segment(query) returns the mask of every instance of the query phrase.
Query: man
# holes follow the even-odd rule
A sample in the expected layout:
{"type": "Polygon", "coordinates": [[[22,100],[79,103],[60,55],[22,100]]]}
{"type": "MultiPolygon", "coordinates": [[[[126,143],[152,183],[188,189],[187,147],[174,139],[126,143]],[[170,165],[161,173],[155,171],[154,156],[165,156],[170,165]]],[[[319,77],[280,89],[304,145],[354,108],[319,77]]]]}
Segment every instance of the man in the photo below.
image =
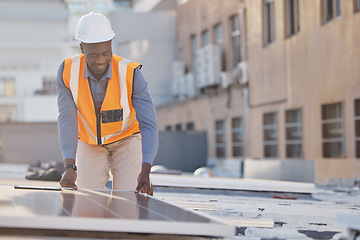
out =
{"type": "Polygon", "coordinates": [[[78,188],[104,189],[106,182],[109,178],[109,168],[113,176],[113,190],[134,190],[138,192],[150,193],[149,172],[158,148],[158,137],[156,117],[152,100],[148,91],[147,84],[140,70],[141,65],[137,63],[112,54],[112,40],[115,34],[112,30],[110,22],[104,15],[91,12],[80,19],[77,26],[75,39],[80,41],[80,47],[82,54],[66,59],[59,68],[57,78],[58,105],[59,115],[58,121],[60,146],[64,157],[65,169],[59,184],[63,187],[78,188]]]}

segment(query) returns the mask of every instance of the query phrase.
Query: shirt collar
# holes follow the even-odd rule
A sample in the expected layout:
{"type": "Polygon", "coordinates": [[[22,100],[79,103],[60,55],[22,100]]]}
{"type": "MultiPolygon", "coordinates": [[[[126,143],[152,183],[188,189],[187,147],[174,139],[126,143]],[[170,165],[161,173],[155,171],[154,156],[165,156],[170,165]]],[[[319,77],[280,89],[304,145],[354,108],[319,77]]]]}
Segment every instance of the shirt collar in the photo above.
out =
{"type": "MultiPolygon", "coordinates": [[[[111,63],[110,61],[109,66],[102,78],[101,77],[100,82],[101,80],[105,80],[106,78],[111,79],[112,73],[111,63]]],[[[95,79],[94,77],[88,68],[87,64],[85,64],[85,70],[84,79],[89,78],[89,77],[93,79],[95,79]]]]}

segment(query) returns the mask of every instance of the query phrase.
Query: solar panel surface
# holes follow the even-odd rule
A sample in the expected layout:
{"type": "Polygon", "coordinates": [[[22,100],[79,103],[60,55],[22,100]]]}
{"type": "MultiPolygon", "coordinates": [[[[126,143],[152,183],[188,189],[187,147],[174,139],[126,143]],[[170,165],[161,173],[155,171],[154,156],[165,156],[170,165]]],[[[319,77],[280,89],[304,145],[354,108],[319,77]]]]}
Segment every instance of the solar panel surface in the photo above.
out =
{"type": "Polygon", "coordinates": [[[76,191],[57,188],[27,187],[0,186],[0,229],[33,229],[38,232],[43,230],[50,235],[56,235],[56,230],[64,230],[74,232],[82,232],[88,236],[93,232],[122,233],[161,234],[196,236],[233,236],[235,232],[234,227],[214,218],[167,203],[150,196],[123,191],[105,191],[82,189],[76,191]]]}

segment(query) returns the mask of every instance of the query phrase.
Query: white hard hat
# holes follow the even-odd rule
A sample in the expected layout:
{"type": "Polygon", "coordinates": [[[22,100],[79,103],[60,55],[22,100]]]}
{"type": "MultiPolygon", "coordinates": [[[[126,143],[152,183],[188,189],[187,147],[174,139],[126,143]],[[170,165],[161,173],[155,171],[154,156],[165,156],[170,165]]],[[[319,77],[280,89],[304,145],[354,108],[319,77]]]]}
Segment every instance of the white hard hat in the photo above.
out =
{"type": "Polygon", "coordinates": [[[77,25],[75,39],[85,43],[92,43],[105,42],[110,40],[116,35],[113,31],[109,20],[102,14],[98,13],[91,12],[81,17],[77,25]]]}

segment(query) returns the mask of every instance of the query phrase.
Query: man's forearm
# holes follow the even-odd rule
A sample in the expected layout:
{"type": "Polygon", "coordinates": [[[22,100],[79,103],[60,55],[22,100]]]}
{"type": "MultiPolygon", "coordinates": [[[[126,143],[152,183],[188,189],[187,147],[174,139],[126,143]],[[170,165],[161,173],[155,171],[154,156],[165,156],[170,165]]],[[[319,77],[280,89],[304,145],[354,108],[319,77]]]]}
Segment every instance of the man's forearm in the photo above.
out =
{"type": "Polygon", "coordinates": [[[147,163],[152,164],[158,150],[158,132],[157,123],[154,105],[152,99],[148,90],[146,81],[144,77],[139,69],[135,70],[134,83],[134,91],[132,97],[134,107],[136,111],[136,116],[139,123],[139,126],[142,137],[142,145],[143,159],[143,163],[147,163]]]}
{"type": "Polygon", "coordinates": [[[58,121],[59,141],[64,160],[69,159],[74,159],[76,154],[78,136],[77,115],[77,110],[70,90],[64,84],[62,76],[63,70],[63,62],[58,70],[57,78],[56,82],[56,86],[58,97],[58,106],[59,114],[58,121]]]}

